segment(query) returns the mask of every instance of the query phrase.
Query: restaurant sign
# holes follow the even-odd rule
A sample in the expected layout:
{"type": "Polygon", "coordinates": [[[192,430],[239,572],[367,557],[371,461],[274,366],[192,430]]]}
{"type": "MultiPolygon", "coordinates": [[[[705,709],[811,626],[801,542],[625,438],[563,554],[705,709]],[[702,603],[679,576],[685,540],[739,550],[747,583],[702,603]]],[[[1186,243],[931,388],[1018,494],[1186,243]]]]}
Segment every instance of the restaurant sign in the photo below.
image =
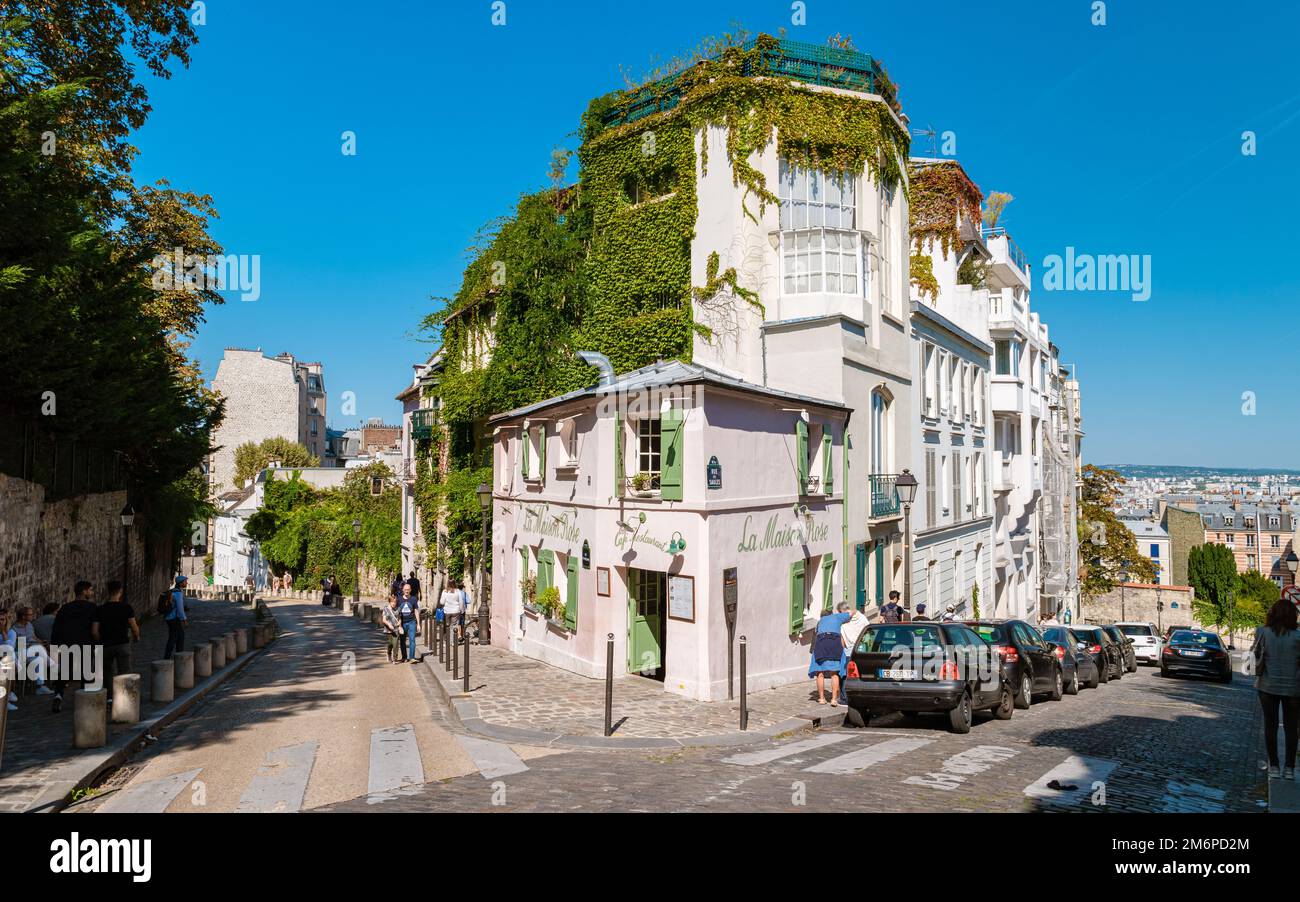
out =
{"type": "Polygon", "coordinates": [[[768,520],[761,538],[751,530],[753,514],[746,516],[742,537],[737,550],[742,553],[778,549],[821,542],[828,538],[830,531],[828,524],[817,522],[810,517],[807,521],[795,520],[784,524],[780,523],[781,515],[773,514],[768,520]]]}
{"type": "Polygon", "coordinates": [[[563,509],[558,513],[551,512],[546,505],[524,504],[520,530],[547,538],[553,538],[566,542],[575,543],[581,540],[581,534],[576,521],[576,511],[563,509]]]}

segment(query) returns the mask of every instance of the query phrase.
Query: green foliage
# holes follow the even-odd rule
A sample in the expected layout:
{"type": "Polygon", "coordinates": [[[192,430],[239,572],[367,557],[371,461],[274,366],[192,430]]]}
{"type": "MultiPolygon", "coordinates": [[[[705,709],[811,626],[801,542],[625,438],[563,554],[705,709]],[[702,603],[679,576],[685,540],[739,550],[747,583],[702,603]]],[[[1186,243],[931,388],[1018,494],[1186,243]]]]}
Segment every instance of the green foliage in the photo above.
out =
{"type": "Polygon", "coordinates": [[[1191,547],[1189,552],[1188,565],[1188,580],[1195,590],[1193,611],[1200,622],[1220,626],[1229,622],[1233,597],[1238,583],[1235,559],[1232,550],[1221,544],[1210,543],[1191,547]]]}
{"type": "Polygon", "coordinates": [[[983,213],[983,219],[989,228],[995,228],[1006,206],[1015,198],[1010,194],[1005,192],[993,191],[988,196],[985,202],[983,213]]]}
{"type": "Polygon", "coordinates": [[[1278,585],[1258,571],[1251,570],[1237,576],[1234,600],[1229,610],[1231,630],[1249,630],[1264,624],[1269,610],[1280,599],[1281,591],[1278,585]]]}
{"type": "Polygon", "coordinates": [[[989,267],[987,263],[983,262],[972,253],[958,269],[957,278],[957,283],[970,286],[977,289],[987,288],[987,278],[989,267]]]}
{"type": "Polygon", "coordinates": [[[242,444],[235,449],[234,460],[235,466],[234,475],[235,487],[242,486],[244,482],[253,478],[273,461],[277,461],[284,467],[292,468],[319,467],[319,460],[305,447],[289,439],[281,437],[271,437],[259,443],[249,442],[242,444]]]}
{"type": "Polygon", "coordinates": [[[980,594],[978,585],[973,585],[971,597],[972,599],[972,611],[973,619],[979,620],[981,616],[980,607],[980,594]]]}
{"type": "Polygon", "coordinates": [[[913,253],[910,258],[910,283],[917,288],[918,294],[922,297],[929,295],[932,303],[936,302],[940,287],[933,272],[933,261],[931,256],[927,254],[913,253]]]}
{"type": "Polygon", "coordinates": [[[1156,565],[1138,552],[1135,535],[1115,516],[1113,505],[1124,479],[1117,471],[1086,465],[1083,469],[1083,483],[1078,530],[1081,592],[1085,598],[1094,598],[1110,592],[1120,581],[1120,572],[1127,571],[1128,581],[1152,583],[1157,575],[1156,565]]]}
{"type": "Polygon", "coordinates": [[[563,615],[564,605],[558,587],[550,586],[540,592],[537,596],[535,605],[546,617],[553,619],[558,619],[563,615]]]}
{"type": "Polygon", "coordinates": [[[910,232],[916,252],[922,252],[927,241],[933,240],[938,244],[945,258],[954,250],[961,250],[962,244],[959,227],[963,220],[978,226],[982,220],[981,206],[983,198],[979,188],[971,181],[957,160],[909,164],[909,200],[910,232]]]}

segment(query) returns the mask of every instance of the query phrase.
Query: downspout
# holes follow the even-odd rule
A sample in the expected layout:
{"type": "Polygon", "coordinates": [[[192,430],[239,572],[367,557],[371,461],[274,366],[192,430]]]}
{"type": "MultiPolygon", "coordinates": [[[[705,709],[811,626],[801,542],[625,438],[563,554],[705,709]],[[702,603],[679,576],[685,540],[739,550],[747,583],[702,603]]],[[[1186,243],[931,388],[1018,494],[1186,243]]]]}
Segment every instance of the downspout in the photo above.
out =
{"type": "Polygon", "coordinates": [[[762,386],[768,387],[767,367],[766,324],[760,325],[761,347],[762,379],[762,386]]]}
{"type": "Polygon", "coordinates": [[[848,484],[850,436],[847,429],[852,413],[850,408],[846,417],[842,431],[842,490],[842,559],[844,563],[844,576],[842,580],[842,600],[849,603],[848,588],[849,559],[848,554],[849,541],[848,484]]]}

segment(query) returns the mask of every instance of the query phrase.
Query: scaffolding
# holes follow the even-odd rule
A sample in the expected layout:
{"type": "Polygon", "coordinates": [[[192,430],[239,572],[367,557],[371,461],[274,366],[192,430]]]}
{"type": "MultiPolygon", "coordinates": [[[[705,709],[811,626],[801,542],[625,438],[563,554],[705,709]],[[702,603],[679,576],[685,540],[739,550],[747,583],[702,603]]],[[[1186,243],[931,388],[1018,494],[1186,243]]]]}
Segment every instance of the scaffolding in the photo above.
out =
{"type": "Polygon", "coordinates": [[[1073,524],[1075,515],[1074,412],[1073,395],[1058,374],[1052,374],[1050,401],[1044,440],[1043,500],[1040,506],[1040,542],[1041,562],[1040,616],[1046,619],[1055,617],[1070,605],[1074,585],[1073,572],[1073,524]]]}

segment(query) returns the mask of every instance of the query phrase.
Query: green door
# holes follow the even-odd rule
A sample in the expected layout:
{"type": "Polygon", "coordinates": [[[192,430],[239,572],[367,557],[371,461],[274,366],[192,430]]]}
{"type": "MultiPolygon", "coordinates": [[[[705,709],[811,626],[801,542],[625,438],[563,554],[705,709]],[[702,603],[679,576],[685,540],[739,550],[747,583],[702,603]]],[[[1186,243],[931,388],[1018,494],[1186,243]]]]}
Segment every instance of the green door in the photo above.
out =
{"type": "Polygon", "coordinates": [[[666,574],[629,568],[628,575],[629,634],[628,639],[628,671],[645,675],[662,674],[663,605],[666,588],[666,574]]]}
{"type": "Polygon", "coordinates": [[[867,547],[865,543],[861,543],[855,546],[855,608],[860,611],[865,610],[867,595],[867,547]]]}
{"type": "Polygon", "coordinates": [[[885,543],[878,540],[875,547],[875,595],[877,607],[882,607],[885,603],[885,543]]]}

